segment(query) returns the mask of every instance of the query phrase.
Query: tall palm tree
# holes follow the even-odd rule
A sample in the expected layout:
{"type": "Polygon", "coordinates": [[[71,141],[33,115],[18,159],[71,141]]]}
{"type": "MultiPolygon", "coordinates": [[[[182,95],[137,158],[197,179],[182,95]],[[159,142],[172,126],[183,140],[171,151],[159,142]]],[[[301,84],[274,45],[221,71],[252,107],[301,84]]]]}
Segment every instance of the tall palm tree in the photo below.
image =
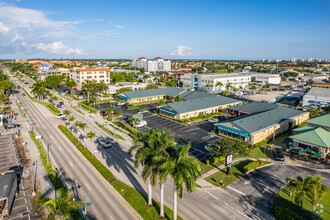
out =
{"type": "Polygon", "coordinates": [[[74,122],[73,126],[75,129],[76,134],[78,132],[76,131],[80,128],[79,127],[80,122],[79,121],[75,121],[75,124],[74,122]]]}
{"type": "Polygon", "coordinates": [[[129,121],[134,128],[135,126],[135,125],[139,123],[140,120],[137,118],[132,117],[128,119],[130,120],[129,121]]]}
{"type": "Polygon", "coordinates": [[[223,83],[222,82],[218,82],[214,85],[217,87],[219,87],[219,90],[221,90],[221,88],[223,85],[223,83]]]}
{"type": "Polygon", "coordinates": [[[67,110],[64,110],[63,114],[67,115],[68,116],[72,113],[70,111],[66,109],[67,110]]]}
{"type": "MultiPolygon", "coordinates": [[[[69,124],[70,123],[74,121],[75,119],[75,117],[74,116],[70,116],[68,119],[69,124]]],[[[72,131],[71,127],[72,128],[71,126],[70,131],[72,131]]]]}
{"type": "Polygon", "coordinates": [[[43,206],[48,209],[50,213],[48,217],[49,219],[62,218],[68,220],[72,217],[69,216],[80,206],[85,206],[86,204],[85,203],[81,201],[73,200],[73,193],[66,189],[60,189],[62,190],[58,190],[58,195],[54,201],[53,200],[49,200],[43,203],[43,206]]]}
{"type": "Polygon", "coordinates": [[[227,80],[226,88],[230,93],[230,89],[232,88],[232,83],[231,83],[228,81],[227,80]]]}
{"type": "Polygon", "coordinates": [[[91,142],[95,136],[96,138],[96,135],[91,129],[90,132],[89,131],[86,135],[86,137],[90,139],[91,142]]]}
{"type": "Polygon", "coordinates": [[[70,95],[72,99],[72,89],[77,86],[77,84],[75,80],[71,78],[67,78],[66,82],[65,83],[66,87],[70,90],[70,95]]]}
{"type": "Polygon", "coordinates": [[[314,179],[312,176],[308,176],[304,179],[300,176],[299,175],[295,181],[295,187],[296,191],[295,196],[295,202],[298,206],[300,202],[300,209],[303,210],[303,203],[305,195],[306,195],[311,192],[311,184],[313,183],[314,179]]]}
{"type": "Polygon", "coordinates": [[[90,102],[90,94],[93,90],[94,84],[91,80],[85,80],[82,85],[82,90],[83,92],[88,94],[88,102],[90,102]]]}
{"type": "Polygon", "coordinates": [[[112,115],[114,110],[114,106],[113,105],[109,105],[111,106],[107,108],[109,109],[106,110],[106,114],[107,113],[109,118],[112,120],[112,115]]]}
{"type": "Polygon", "coordinates": [[[80,130],[81,129],[82,131],[86,130],[84,129],[88,127],[86,123],[82,122],[78,122],[78,126],[80,130]]]}
{"type": "Polygon", "coordinates": [[[162,174],[162,178],[169,174],[174,178],[173,197],[174,202],[173,219],[176,220],[177,218],[177,197],[182,198],[183,190],[183,184],[185,184],[185,187],[188,192],[194,192],[196,185],[196,180],[201,174],[194,159],[188,156],[188,154],[190,147],[190,143],[186,144],[188,145],[183,145],[176,148],[175,147],[169,148],[170,152],[170,159],[166,161],[162,164],[162,170],[165,170],[162,174]]]}
{"type": "Polygon", "coordinates": [[[100,81],[102,82],[98,83],[98,91],[100,92],[101,98],[102,100],[102,93],[107,90],[108,90],[108,86],[104,81],[100,81]]]}
{"type": "Polygon", "coordinates": [[[38,96],[39,101],[42,96],[43,98],[46,93],[46,89],[44,83],[45,82],[39,81],[38,81],[32,85],[32,88],[31,93],[38,96]]]}
{"type": "Polygon", "coordinates": [[[290,177],[287,177],[286,180],[287,186],[289,186],[290,190],[290,192],[289,196],[292,197],[292,192],[295,191],[296,183],[295,185],[295,180],[290,177]]]}
{"type": "Polygon", "coordinates": [[[310,188],[311,192],[308,195],[311,200],[312,200],[314,206],[319,201],[327,194],[328,190],[327,186],[321,183],[322,177],[321,175],[317,175],[310,186],[310,188]]]}
{"type": "MultiPolygon", "coordinates": [[[[140,132],[137,132],[133,139],[133,144],[130,148],[128,152],[129,154],[133,154],[131,153],[136,150],[135,157],[135,168],[138,168],[140,164],[144,166],[146,162],[143,152],[146,149],[151,148],[151,143],[148,139],[153,135],[154,131],[155,130],[150,129],[149,131],[144,133],[140,132]]],[[[144,181],[147,181],[148,187],[148,202],[147,207],[152,207],[153,206],[152,201],[152,184],[151,180],[152,174],[152,170],[147,168],[143,171],[142,177],[146,177],[147,175],[147,179],[144,181]]]]}

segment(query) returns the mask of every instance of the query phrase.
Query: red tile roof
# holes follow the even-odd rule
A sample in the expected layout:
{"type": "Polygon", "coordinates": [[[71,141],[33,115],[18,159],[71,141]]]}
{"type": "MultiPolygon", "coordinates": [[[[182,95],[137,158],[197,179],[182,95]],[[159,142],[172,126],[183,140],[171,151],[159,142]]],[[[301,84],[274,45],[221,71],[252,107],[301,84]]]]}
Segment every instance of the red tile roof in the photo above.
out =
{"type": "Polygon", "coordinates": [[[75,71],[79,72],[83,72],[96,71],[94,72],[99,71],[105,71],[109,72],[112,70],[106,69],[76,69],[75,71]]]}
{"type": "Polygon", "coordinates": [[[139,57],[141,58],[137,58],[140,59],[148,59],[144,57],[139,57]]]}
{"type": "Polygon", "coordinates": [[[299,69],[300,70],[302,68],[298,67],[293,67],[287,66],[289,67],[285,67],[283,68],[295,69],[299,69]]]}
{"type": "Polygon", "coordinates": [[[164,59],[160,57],[155,57],[157,58],[153,58],[156,59],[164,59]]]}

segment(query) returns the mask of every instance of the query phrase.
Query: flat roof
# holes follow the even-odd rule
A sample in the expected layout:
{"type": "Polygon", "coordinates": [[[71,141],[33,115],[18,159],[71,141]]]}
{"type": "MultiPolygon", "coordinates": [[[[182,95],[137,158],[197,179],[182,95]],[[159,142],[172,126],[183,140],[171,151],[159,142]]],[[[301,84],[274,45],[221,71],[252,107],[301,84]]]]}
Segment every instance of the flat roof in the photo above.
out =
{"type": "MultiPolygon", "coordinates": [[[[240,73],[216,73],[212,74],[201,74],[199,75],[203,77],[218,78],[223,78],[238,77],[246,76],[247,77],[251,77],[251,76],[245,73],[244,74],[240,73]]],[[[194,75],[196,75],[195,73],[194,75]]]]}
{"type": "Polygon", "coordinates": [[[230,104],[241,102],[241,101],[234,99],[222,96],[210,96],[208,97],[200,98],[184,101],[171,103],[167,104],[171,109],[180,114],[189,112],[193,112],[193,111],[205,109],[220,106],[230,104]]]}
{"type": "Polygon", "coordinates": [[[166,87],[168,88],[163,88],[146,90],[132,91],[122,93],[130,99],[133,99],[140,98],[156,96],[165,95],[173,97],[187,90],[185,89],[174,87],[166,87]]]}
{"type": "Polygon", "coordinates": [[[323,147],[328,148],[330,147],[330,132],[320,127],[313,130],[308,131],[299,133],[294,135],[290,136],[290,138],[298,140],[315,145],[323,147]]]}
{"type": "Polygon", "coordinates": [[[325,115],[312,118],[309,119],[305,121],[306,123],[313,124],[317,125],[322,127],[322,126],[326,127],[330,127],[330,114],[327,114],[325,115]]]}
{"type": "Polygon", "coordinates": [[[9,196],[12,186],[16,180],[16,174],[13,172],[9,173],[8,173],[1,175],[0,173],[0,199],[4,198],[9,196]]]}
{"type": "Polygon", "coordinates": [[[251,102],[253,103],[249,103],[242,105],[235,106],[228,108],[230,110],[242,112],[249,114],[254,114],[267,111],[274,109],[276,109],[278,106],[275,104],[260,102],[251,102]]]}
{"type": "Polygon", "coordinates": [[[269,111],[263,112],[245,117],[235,120],[232,121],[233,124],[239,128],[242,129],[250,134],[271,126],[296,116],[300,115],[304,113],[307,114],[307,113],[290,108],[285,107],[281,106],[277,106],[277,108],[269,111]]]}
{"type": "Polygon", "coordinates": [[[326,97],[330,98],[330,89],[326,88],[312,87],[312,89],[305,95],[310,96],[326,97]]]}

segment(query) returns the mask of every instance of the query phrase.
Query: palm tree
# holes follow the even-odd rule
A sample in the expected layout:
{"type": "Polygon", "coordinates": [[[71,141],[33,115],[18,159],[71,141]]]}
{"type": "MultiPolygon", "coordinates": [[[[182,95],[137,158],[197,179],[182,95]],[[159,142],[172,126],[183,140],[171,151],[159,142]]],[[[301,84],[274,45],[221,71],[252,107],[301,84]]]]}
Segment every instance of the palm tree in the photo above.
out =
{"type": "Polygon", "coordinates": [[[44,84],[44,82],[40,81],[38,81],[32,85],[32,88],[31,93],[38,96],[39,101],[42,96],[43,98],[46,93],[46,90],[44,84]]]}
{"type": "Polygon", "coordinates": [[[217,87],[219,87],[219,90],[221,90],[221,88],[223,85],[223,83],[222,82],[218,82],[214,85],[217,87]]]}
{"type": "Polygon", "coordinates": [[[102,100],[102,93],[107,90],[108,90],[108,86],[104,81],[100,81],[102,82],[98,83],[98,91],[100,92],[101,98],[102,100]]]}
{"type": "MultiPolygon", "coordinates": [[[[70,123],[75,120],[75,117],[74,116],[70,116],[68,119],[69,123],[70,123]]],[[[70,129],[71,131],[73,130],[71,129],[70,129]]]]}
{"type": "Polygon", "coordinates": [[[86,135],[86,137],[90,139],[91,142],[93,138],[97,136],[96,135],[91,129],[90,132],[89,131],[86,135]]]}
{"type": "Polygon", "coordinates": [[[186,144],[188,145],[183,145],[176,148],[175,147],[169,148],[170,152],[170,159],[164,162],[161,167],[164,171],[161,178],[169,174],[174,178],[173,197],[174,202],[173,219],[176,220],[177,218],[177,197],[182,198],[183,190],[183,184],[185,184],[185,187],[188,192],[194,192],[196,185],[196,180],[201,174],[194,159],[188,156],[188,154],[190,147],[190,143],[186,144]]]}
{"type": "Polygon", "coordinates": [[[78,122],[78,126],[80,130],[81,129],[83,132],[84,130],[84,129],[88,127],[86,123],[82,122],[78,122]]]}
{"type": "Polygon", "coordinates": [[[232,83],[231,83],[228,81],[227,80],[226,88],[230,93],[230,89],[232,88],[232,83]]]}
{"type": "Polygon", "coordinates": [[[70,90],[70,95],[72,99],[72,89],[77,86],[77,84],[75,80],[71,78],[67,78],[66,82],[65,83],[66,87],[70,90]]]}
{"type": "Polygon", "coordinates": [[[85,206],[86,204],[85,203],[81,201],[73,200],[73,193],[66,189],[60,189],[62,190],[58,190],[58,195],[54,201],[53,200],[49,200],[43,203],[43,206],[48,209],[50,213],[48,217],[49,219],[62,218],[68,220],[72,217],[69,216],[80,206],[85,206]]]}
{"type": "Polygon", "coordinates": [[[130,118],[129,119],[129,120],[132,126],[135,127],[135,125],[139,123],[140,120],[137,118],[132,117],[130,118]]]}
{"type": "Polygon", "coordinates": [[[93,90],[94,84],[91,80],[87,80],[83,82],[82,87],[82,91],[88,94],[88,102],[90,102],[90,94],[93,90]]]}
{"type": "Polygon", "coordinates": [[[311,191],[308,195],[312,201],[314,206],[315,206],[318,201],[319,201],[327,194],[328,190],[327,186],[321,183],[322,177],[321,175],[317,175],[313,181],[310,187],[311,191]]]}
{"type": "Polygon", "coordinates": [[[77,121],[73,124],[74,129],[75,127],[75,131],[77,134],[77,129],[79,129],[79,125],[80,123],[81,122],[77,121]]]}
{"type": "Polygon", "coordinates": [[[293,179],[289,177],[287,177],[286,179],[287,187],[288,185],[290,189],[290,193],[289,196],[292,197],[292,193],[295,189],[296,185],[294,179],[293,179]]]}
{"type": "Polygon", "coordinates": [[[64,110],[63,114],[67,115],[68,116],[72,113],[68,110],[64,110]]]}
{"type": "Polygon", "coordinates": [[[314,179],[312,176],[308,176],[304,179],[300,176],[299,175],[295,181],[295,187],[296,191],[295,198],[295,202],[298,206],[300,202],[300,209],[303,210],[303,202],[305,195],[306,195],[311,192],[311,184],[313,183],[314,179]]]}
{"type": "MultiPolygon", "coordinates": [[[[149,131],[144,133],[140,132],[137,132],[133,139],[133,144],[130,148],[128,152],[129,154],[133,154],[131,153],[136,150],[135,157],[135,168],[138,168],[140,164],[144,166],[146,162],[143,152],[146,149],[151,148],[151,143],[148,139],[153,135],[154,131],[155,130],[150,129],[149,131]]],[[[148,191],[148,201],[147,205],[148,207],[152,207],[153,206],[152,201],[152,182],[151,184],[152,171],[151,169],[145,168],[142,175],[144,177],[148,176],[147,177],[148,191]]]]}
{"type": "Polygon", "coordinates": [[[114,110],[114,106],[113,105],[109,105],[111,106],[107,108],[109,109],[106,110],[106,114],[107,113],[109,118],[112,120],[112,115],[114,110]]]}

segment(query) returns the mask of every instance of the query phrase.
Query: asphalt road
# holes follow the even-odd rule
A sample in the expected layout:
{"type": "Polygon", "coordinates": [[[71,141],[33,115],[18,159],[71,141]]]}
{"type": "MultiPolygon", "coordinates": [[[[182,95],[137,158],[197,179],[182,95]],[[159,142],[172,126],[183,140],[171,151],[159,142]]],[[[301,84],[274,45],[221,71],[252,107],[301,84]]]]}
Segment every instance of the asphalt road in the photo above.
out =
{"type": "MultiPolygon", "coordinates": [[[[82,201],[86,195],[87,201],[91,201],[93,204],[87,210],[87,215],[89,219],[136,219],[140,218],[133,209],[115,190],[110,184],[106,182],[100,174],[89,163],[57,127],[59,122],[54,115],[44,108],[32,102],[29,97],[20,95],[20,100],[24,102],[28,110],[28,115],[36,124],[35,129],[36,133],[42,135],[44,140],[49,140],[52,142],[50,155],[54,165],[58,168],[60,175],[66,184],[68,188],[74,188],[74,192],[82,201]]],[[[27,90],[27,84],[24,88],[27,90]]]]}

